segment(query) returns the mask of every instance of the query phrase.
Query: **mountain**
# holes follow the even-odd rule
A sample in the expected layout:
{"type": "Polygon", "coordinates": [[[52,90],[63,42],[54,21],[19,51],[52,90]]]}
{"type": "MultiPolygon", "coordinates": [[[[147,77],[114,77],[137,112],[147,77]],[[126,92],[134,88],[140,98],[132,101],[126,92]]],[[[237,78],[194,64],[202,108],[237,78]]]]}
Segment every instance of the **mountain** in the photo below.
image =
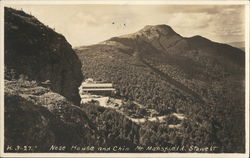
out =
{"type": "Polygon", "coordinates": [[[217,57],[227,58],[231,62],[244,65],[244,52],[236,48],[232,47],[228,45],[213,42],[201,36],[196,36],[189,38],[185,38],[176,33],[172,28],[166,25],[159,25],[155,26],[146,26],[142,29],[134,34],[126,35],[118,37],[110,38],[112,39],[105,41],[108,45],[110,41],[111,42],[118,42],[133,49],[141,53],[143,52],[144,58],[146,54],[153,56],[157,54],[161,54],[162,56],[173,55],[179,55],[181,56],[194,57],[198,54],[191,51],[201,51],[198,53],[203,53],[202,56],[211,56],[213,55],[217,57]]]}
{"type": "Polygon", "coordinates": [[[244,51],[245,49],[245,42],[243,41],[239,41],[241,42],[233,42],[227,43],[232,46],[240,49],[244,51]]]}
{"type": "MultiPolygon", "coordinates": [[[[79,47],[75,49],[80,59],[83,63],[83,74],[88,77],[103,81],[112,82],[117,90],[117,97],[138,102],[148,108],[154,109],[163,115],[167,115],[172,112],[185,114],[189,120],[186,125],[175,131],[168,132],[161,134],[166,136],[168,140],[161,139],[162,143],[167,143],[183,145],[190,145],[194,144],[202,146],[206,146],[217,145],[219,152],[244,152],[244,97],[245,53],[241,50],[226,44],[218,43],[212,41],[201,36],[196,36],[189,38],[183,37],[174,31],[170,26],[164,25],[158,25],[154,26],[146,26],[137,32],[130,34],[112,38],[94,45],[79,47]]],[[[146,124],[141,126],[140,144],[155,144],[159,143],[156,138],[157,132],[166,130],[162,124],[155,128],[155,125],[146,124]],[[161,128],[157,130],[153,129],[161,128]]]]}
{"type": "Polygon", "coordinates": [[[43,82],[49,80],[51,83],[51,89],[56,92],[64,96],[76,104],[79,104],[80,98],[78,92],[78,88],[82,81],[83,77],[81,71],[81,63],[70,45],[62,35],[57,33],[52,29],[44,25],[33,16],[20,11],[9,8],[5,8],[5,49],[4,53],[5,59],[5,73],[10,75],[4,75],[9,79],[14,78],[18,80],[21,76],[30,80],[35,80],[39,82],[43,82]]]}

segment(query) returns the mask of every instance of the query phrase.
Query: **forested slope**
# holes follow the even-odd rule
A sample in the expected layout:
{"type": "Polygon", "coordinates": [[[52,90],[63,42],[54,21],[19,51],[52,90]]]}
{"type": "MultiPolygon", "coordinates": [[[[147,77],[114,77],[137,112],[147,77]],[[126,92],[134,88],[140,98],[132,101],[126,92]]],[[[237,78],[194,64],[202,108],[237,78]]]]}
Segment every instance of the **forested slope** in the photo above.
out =
{"type": "MultiPolygon", "coordinates": [[[[174,112],[184,113],[190,119],[187,123],[187,127],[177,130],[175,129],[172,134],[166,130],[162,135],[167,135],[170,139],[166,141],[174,144],[187,145],[194,144],[204,146],[214,145],[218,146],[220,152],[244,152],[244,146],[244,75],[245,55],[243,51],[225,44],[216,43],[200,36],[196,36],[189,38],[185,38],[174,32],[174,30],[166,25],[159,25],[155,26],[147,26],[135,33],[113,38],[95,45],[80,47],[75,50],[83,64],[83,72],[84,76],[113,83],[118,92],[119,97],[137,101],[149,108],[152,108],[163,114],[174,112]]],[[[163,130],[148,130],[146,138],[157,137],[155,133],[163,130]]],[[[156,144],[159,140],[152,138],[148,143],[156,144]]],[[[140,129],[150,129],[148,124],[140,129]]]]}

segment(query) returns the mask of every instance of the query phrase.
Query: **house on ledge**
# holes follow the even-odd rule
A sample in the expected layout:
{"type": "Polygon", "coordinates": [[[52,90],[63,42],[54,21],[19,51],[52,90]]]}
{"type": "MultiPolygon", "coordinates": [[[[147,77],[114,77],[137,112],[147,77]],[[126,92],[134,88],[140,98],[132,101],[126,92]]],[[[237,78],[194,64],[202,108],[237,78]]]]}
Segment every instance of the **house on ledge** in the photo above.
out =
{"type": "Polygon", "coordinates": [[[115,92],[115,88],[114,90],[112,83],[105,83],[97,82],[90,78],[87,79],[83,82],[79,88],[79,92],[82,99],[83,98],[87,96],[85,95],[97,95],[106,96],[110,96],[115,92]]]}

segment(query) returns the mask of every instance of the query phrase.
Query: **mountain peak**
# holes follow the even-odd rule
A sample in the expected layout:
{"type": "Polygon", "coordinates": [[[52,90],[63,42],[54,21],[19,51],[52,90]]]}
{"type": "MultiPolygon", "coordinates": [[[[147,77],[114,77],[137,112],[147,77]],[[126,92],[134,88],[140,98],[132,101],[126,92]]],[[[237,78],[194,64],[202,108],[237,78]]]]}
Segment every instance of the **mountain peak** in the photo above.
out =
{"type": "Polygon", "coordinates": [[[164,35],[170,35],[177,34],[169,25],[161,24],[159,25],[147,25],[138,32],[156,33],[164,35]]]}
{"type": "Polygon", "coordinates": [[[181,36],[172,29],[169,25],[161,24],[159,25],[147,25],[138,31],[134,33],[125,35],[119,36],[119,38],[128,38],[135,39],[139,38],[148,41],[150,41],[158,39],[159,41],[159,38],[169,38],[176,37],[176,39],[182,38],[182,36],[181,36]]]}
{"type": "Polygon", "coordinates": [[[147,29],[169,29],[174,30],[168,25],[164,24],[161,24],[157,25],[147,25],[144,27],[142,28],[146,30],[147,29]]]}
{"type": "Polygon", "coordinates": [[[199,41],[199,40],[206,41],[212,41],[200,35],[196,35],[189,38],[190,39],[191,39],[199,41]]]}
{"type": "MultiPolygon", "coordinates": [[[[114,37],[103,43],[107,44],[107,43],[111,44],[110,40],[111,41],[114,41],[122,44],[128,46],[139,49],[138,47],[142,47],[140,49],[146,46],[145,45],[145,44],[149,44],[156,49],[160,50],[164,52],[166,51],[166,49],[175,45],[179,42],[183,40],[184,38],[174,31],[170,26],[163,24],[159,25],[147,25],[140,30],[134,33],[120,36],[118,37],[114,37]]],[[[186,46],[185,41],[184,44],[181,44],[186,46]]]]}

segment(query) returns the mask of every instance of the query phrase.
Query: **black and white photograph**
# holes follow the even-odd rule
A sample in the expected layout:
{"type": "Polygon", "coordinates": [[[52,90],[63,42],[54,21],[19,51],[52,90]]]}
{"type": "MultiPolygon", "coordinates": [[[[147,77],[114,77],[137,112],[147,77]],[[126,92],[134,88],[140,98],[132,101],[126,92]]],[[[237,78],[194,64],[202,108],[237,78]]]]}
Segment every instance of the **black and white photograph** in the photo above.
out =
{"type": "Polygon", "coordinates": [[[94,154],[110,157],[114,154],[126,157],[126,154],[148,154],[152,157],[157,155],[161,157],[173,154],[184,156],[189,154],[200,157],[205,154],[214,156],[235,154],[242,157],[248,157],[249,151],[249,48],[249,1],[223,1],[219,3],[215,1],[185,2],[168,1],[152,2],[140,1],[136,3],[125,1],[116,2],[110,1],[78,1],[74,2],[66,1],[26,1],[2,0],[1,5],[1,58],[1,114],[1,157],[13,154],[21,157],[31,153],[35,157],[42,153],[47,153],[50,157],[67,154],[85,157],[94,154]]]}

